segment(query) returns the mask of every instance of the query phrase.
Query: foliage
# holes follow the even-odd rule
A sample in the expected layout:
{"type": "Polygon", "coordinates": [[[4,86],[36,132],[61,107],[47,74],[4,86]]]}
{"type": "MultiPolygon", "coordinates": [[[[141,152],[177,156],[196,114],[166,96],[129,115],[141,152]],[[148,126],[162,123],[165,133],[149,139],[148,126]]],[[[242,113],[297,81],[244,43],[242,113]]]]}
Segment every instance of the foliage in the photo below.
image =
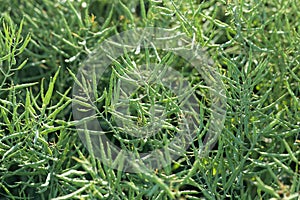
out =
{"type": "MultiPolygon", "coordinates": [[[[269,199],[274,198],[297,199],[300,195],[300,147],[300,55],[300,33],[299,10],[300,2],[295,0],[280,1],[216,0],[210,1],[188,0],[165,1],[151,0],[132,1],[128,0],[103,1],[95,0],[80,1],[62,0],[32,0],[24,1],[0,1],[1,20],[0,39],[0,199],[166,199],[170,198],[185,199],[238,199],[269,199]],[[195,39],[205,48],[213,59],[215,69],[219,71],[226,88],[227,104],[227,114],[224,128],[216,146],[206,157],[201,158],[194,154],[196,148],[194,144],[187,152],[187,156],[174,161],[172,165],[160,170],[137,174],[130,174],[108,168],[87,151],[78,137],[71,111],[71,87],[79,66],[87,57],[104,39],[121,31],[144,26],[153,26],[176,29],[195,39]]],[[[130,59],[144,59],[147,55],[143,53],[130,59]]],[[[192,80],[197,80],[197,74],[192,74],[192,80]]]]}

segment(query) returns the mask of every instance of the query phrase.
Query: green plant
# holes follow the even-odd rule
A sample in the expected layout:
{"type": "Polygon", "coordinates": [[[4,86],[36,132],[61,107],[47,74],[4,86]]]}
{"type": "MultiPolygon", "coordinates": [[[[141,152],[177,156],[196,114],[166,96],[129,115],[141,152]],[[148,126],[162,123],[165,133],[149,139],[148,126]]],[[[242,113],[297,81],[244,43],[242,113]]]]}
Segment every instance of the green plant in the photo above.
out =
{"type": "MultiPolygon", "coordinates": [[[[300,184],[299,162],[300,148],[300,110],[299,95],[300,73],[299,46],[300,40],[299,1],[218,1],[157,1],[153,0],[125,1],[60,1],[38,0],[21,1],[13,0],[0,2],[1,20],[0,41],[0,199],[166,199],[170,198],[185,199],[267,199],[276,198],[295,199],[299,198],[300,184]],[[214,68],[219,71],[226,89],[227,103],[227,114],[224,128],[214,149],[206,156],[200,159],[197,155],[197,140],[188,150],[185,156],[176,160],[170,165],[160,170],[134,174],[126,173],[108,168],[86,150],[78,136],[75,127],[78,122],[73,120],[71,106],[71,89],[80,65],[101,42],[113,34],[140,26],[157,26],[180,31],[193,38],[205,48],[214,62],[214,68]]],[[[175,61],[177,71],[189,77],[190,82],[200,84],[200,76],[187,68],[181,68],[180,61],[162,51],[142,53],[121,58],[112,65],[116,68],[130,62],[143,62],[149,58],[156,62],[156,53],[166,60],[175,61]]],[[[110,101],[112,93],[117,86],[117,76],[109,76],[104,84],[99,83],[99,97],[106,97],[100,106],[110,101]]],[[[202,98],[203,118],[202,135],[207,129],[208,107],[210,100],[203,88],[199,93],[202,98]]],[[[132,113],[136,112],[147,118],[145,104],[133,108],[132,113]]]]}

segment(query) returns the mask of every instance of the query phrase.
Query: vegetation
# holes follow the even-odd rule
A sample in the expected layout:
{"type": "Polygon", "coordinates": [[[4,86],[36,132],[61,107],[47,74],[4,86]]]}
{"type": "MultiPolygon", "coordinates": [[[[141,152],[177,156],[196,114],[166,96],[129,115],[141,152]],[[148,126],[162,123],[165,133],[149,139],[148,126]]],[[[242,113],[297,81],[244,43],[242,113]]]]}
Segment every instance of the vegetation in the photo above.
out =
{"type": "MultiPolygon", "coordinates": [[[[278,0],[272,1],[260,0],[214,0],[210,1],[190,0],[171,0],[167,1],[153,0],[100,0],[35,0],[22,1],[16,0],[0,0],[0,186],[0,199],[176,199],[296,199],[300,198],[300,67],[300,11],[300,0],[278,0]],[[86,149],[77,133],[72,113],[72,88],[79,68],[93,51],[107,38],[117,33],[139,27],[151,26],[175,29],[196,40],[207,52],[214,62],[213,68],[219,72],[226,89],[227,103],[225,125],[214,148],[204,157],[197,156],[197,139],[187,151],[185,156],[173,161],[171,165],[161,169],[148,171],[144,173],[129,173],[109,168],[86,149]]],[[[189,71],[189,66],[180,68],[181,61],[165,52],[157,51],[162,59],[162,64],[175,62],[174,67],[192,83],[202,84],[199,74],[189,71]]],[[[99,83],[99,95],[106,91],[102,107],[108,109],[103,104],[110,105],[111,97],[110,88],[116,87],[116,77],[111,78],[112,73],[99,83]]],[[[205,89],[199,90],[199,101],[203,107],[201,135],[207,131],[210,101],[205,89]]],[[[129,55],[127,60],[138,63],[148,59],[155,59],[143,51],[137,55],[129,55]]],[[[141,106],[134,106],[133,116],[145,112],[141,106]]],[[[120,58],[113,65],[124,66],[124,59],[120,58]]],[[[158,145],[158,140],[150,137],[149,145],[158,145]]],[[[171,111],[177,105],[175,100],[169,104],[171,111]]],[[[166,119],[171,122],[174,115],[169,114],[166,119]]],[[[112,140],[118,139],[116,135],[112,135],[112,140]]],[[[116,144],[124,145],[120,139],[116,144]]],[[[157,92],[163,88],[156,87],[157,92]]],[[[164,137],[165,141],[173,139],[164,137]]],[[[136,95],[144,91],[137,91],[136,95]]],[[[137,144],[133,142],[125,145],[137,144]]]]}

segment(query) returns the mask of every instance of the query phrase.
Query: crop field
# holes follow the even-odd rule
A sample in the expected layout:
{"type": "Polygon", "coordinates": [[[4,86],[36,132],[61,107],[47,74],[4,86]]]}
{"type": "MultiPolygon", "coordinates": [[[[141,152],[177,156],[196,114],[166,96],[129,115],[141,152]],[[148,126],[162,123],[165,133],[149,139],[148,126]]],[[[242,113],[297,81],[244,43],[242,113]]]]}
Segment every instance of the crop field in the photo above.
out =
{"type": "Polygon", "coordinates": [[[300,1],[296,0],[113,0],[0,0],[0,199],[30,199],[34,200],[95,199],[180,199],[271,199],[300,200],[300,1]]]}

